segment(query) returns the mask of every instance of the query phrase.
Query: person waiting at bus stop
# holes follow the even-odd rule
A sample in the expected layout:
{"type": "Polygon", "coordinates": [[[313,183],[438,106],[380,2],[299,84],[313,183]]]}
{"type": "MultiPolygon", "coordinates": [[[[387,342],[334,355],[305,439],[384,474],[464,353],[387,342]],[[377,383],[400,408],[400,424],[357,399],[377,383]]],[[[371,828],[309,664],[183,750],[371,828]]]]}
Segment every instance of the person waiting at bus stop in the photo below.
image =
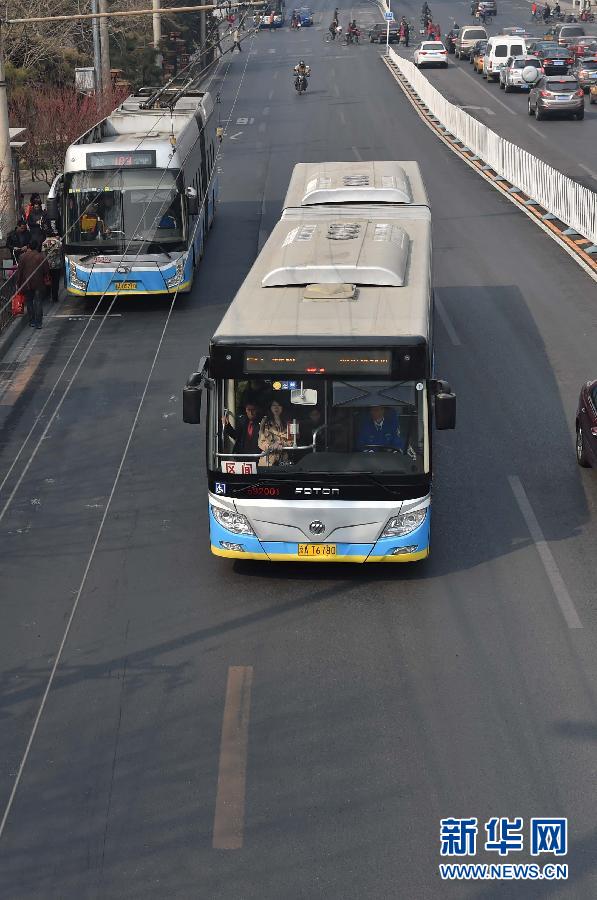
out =
{"type": "Polygon", "coordinates": [[[396,411],[382,406],[371,406],[368,415],[361,417],[357,439],[357,451],[374,452],[376,448],[387,448],[404,451],[405,443],[400,434],[400,430],[396,411]]]}
{"type": "Polygon", "coordinates": [[[43,298],[51,281],[50,271],[47,259],[41,252],[41,243],[36,238],[32,238],[29,248],[21,255],[17,269],[16,280],[17,289],[25,295],[27,311],[29,318],[29,325],[38,329],[42,328],[43,312],[43,298]]]}

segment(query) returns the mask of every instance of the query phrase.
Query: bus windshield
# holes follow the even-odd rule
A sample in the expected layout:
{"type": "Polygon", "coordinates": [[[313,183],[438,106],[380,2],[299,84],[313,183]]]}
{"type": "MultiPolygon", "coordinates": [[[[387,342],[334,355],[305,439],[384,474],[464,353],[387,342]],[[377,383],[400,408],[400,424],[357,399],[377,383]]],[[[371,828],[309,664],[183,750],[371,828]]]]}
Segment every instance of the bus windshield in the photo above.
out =
{"type": "Polygon", "coordinates": [[[185,229],[181,196],[176,186],[174,174],[168,171],[150,170],[125,170],[120,172],[95,170],[91,172],[74,173],[66,178],[66,224],[67,244],[80,246],[87,250],[94,248],[104,251],[158,252],[184,249],[185,229]]]}
{"type": "Polygon", "coordinates": [[[211,418],[211,431],[209,445],[210,469],[221,473],[251,475],[292,476],[298,472],[323,474],[384,473],[411,475],[429,473],[429,454],[427,392],[424,382],[337,380],[330,377],[279,377],[240,380],[228,379],[218,383],[216,409],[211,418]]]}

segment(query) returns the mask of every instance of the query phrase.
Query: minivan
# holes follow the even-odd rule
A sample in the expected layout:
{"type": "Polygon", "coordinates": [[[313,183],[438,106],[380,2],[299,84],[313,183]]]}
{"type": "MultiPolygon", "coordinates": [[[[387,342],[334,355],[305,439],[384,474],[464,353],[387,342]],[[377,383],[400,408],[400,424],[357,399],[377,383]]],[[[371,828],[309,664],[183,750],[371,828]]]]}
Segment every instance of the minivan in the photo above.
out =
{"type": "Polygon", "coordinates": [[[583,26],[578,24],[559,24],[554,28],[553,37],[554,42],[564,46],[574,39],[585,36],[585,30],[583,26]]]}
{"type": "Polygon", "coordinates": [[[457,59],[469,58],[468,57],[472,48],[477,41],[482,39],[486,40],[488,36],[484,27],[480,26],[466,26],[461,28],[455,42],[455,55],[457,59]]]}
{"type": "Polygon", "coordinates": [[[525,39],[519,36],[505,35],[499,35],[489,38],[486,48],[483,63],[483,76],[489,81],[496,81],[499,77],[500,70],[505,64],[508,57],[526,55],[527,51],[525,39]]]}

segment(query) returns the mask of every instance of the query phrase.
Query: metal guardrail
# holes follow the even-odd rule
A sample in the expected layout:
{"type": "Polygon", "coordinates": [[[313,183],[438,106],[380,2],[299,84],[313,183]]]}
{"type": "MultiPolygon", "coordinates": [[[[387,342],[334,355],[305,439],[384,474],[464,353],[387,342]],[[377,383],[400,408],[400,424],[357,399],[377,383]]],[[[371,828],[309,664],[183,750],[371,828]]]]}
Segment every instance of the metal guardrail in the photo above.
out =
{"type": "Polygon", "coordinates": [[[0,285],[0,336],[13,320],[11,299],[16,289],[16,273],[14,273],[0,285]]]}
{"type": "Polygon", "coordinates": [[[389,54],[391,61],[419,96],[432,115],[436,117],[446,129],[500,176],[514,185],[575,232],[585,237],[597,247],[597,193],[577,183],[515,144],[503,138],[463,110],[449,102],[428,80],[411,61],[402,58],[390,47],[389,54]]]}

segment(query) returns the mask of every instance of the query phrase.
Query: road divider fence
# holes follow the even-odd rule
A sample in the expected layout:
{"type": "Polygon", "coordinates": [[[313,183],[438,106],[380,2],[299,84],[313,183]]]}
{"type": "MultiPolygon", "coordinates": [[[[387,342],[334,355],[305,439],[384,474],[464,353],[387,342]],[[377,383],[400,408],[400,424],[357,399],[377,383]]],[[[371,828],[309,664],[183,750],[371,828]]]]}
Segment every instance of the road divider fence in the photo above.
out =
{"type": "Polygon", "coordinates": [[[597,193],[571,179],[517,145],[503,138],[462,109],[449,102],[429,81],[411,61],[403,58],[390,47],[389,59],[430,112],[441,124],[451,134],[498,175],[545,209],[549,214],[567,225],[571,232],[581,235],[594,245],[583,249],[585,253],[597,253],[597,193]]]}

